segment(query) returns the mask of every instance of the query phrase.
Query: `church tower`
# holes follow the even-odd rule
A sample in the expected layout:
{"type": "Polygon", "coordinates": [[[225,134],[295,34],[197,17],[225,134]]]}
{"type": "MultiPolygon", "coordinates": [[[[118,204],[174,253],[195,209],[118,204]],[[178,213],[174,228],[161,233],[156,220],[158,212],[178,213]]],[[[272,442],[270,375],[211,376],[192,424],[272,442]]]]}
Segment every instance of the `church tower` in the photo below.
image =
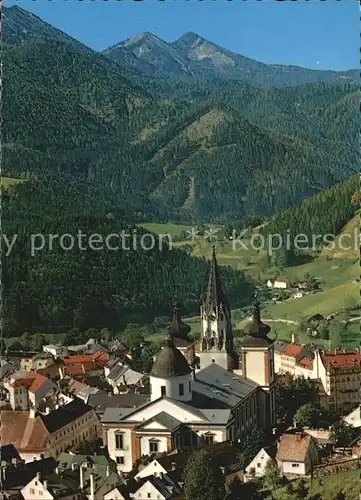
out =
{"type": "Polygon", "coordinates": [[[187,361],[181,352],[175,347],[173,337],[168,335],[165,346],[158,354],[153,364],[150,376],[151,400],[153,401],[161,397],[166,397],[185,402],[191,401],[192,397],[193,373],[187,361]]]}
{"type": "Polygon", "coordinates": [[[210,364],[215,363],[228,370],[234,369],[234,355],[232,331],[230,307],[222,288],[216,256],[215,248],[213,245],[213,250],[208,282],[206,297],[201,307],[201,330],[199,358],[200,362],[200,368],[202,369],[210,364]]]}
{"type": "Polygon", "coordinates": [[[274,351],[273,340],[267,336],[270,331],[270,327],[261,321],[261,317],[257,291],[255,289],[253,297],[252,321],[244,328],[245,337],[243,339],[241,347],[241,356],[242,376],[259,384],[265,392],[267,396],[265,406],[268,410],[267,420],[271,425],[275,425],[275,397],[274,388],[275,382],[274,359],[274,351]]]}

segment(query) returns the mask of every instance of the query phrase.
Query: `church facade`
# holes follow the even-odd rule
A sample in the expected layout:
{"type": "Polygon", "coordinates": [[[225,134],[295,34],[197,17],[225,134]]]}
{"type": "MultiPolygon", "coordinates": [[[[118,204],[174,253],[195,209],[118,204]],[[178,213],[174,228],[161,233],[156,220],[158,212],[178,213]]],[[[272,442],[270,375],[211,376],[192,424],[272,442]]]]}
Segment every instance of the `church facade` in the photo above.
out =
{"type": "Polygon", "coordinates": [[[267,338],[269,327],[261,322],[257,296],[254,297],[253,320],[246,328],[245,342],[242,346],[240,356],[241,367],[237,371],[239,359],[234,351],[230,308],[222,287],[214,249],[213,252],[206,296],[201,308],[201,336],[197,353],[201,367],[197,369],[191,366],[176,344],[193,343],[188,337],[189,327],[182,322],[178,306],[174,309],[173,320],[169,328],[165,346],[157,355],[150,374],[150,397],[147,403],[137,408],[107,408],[102,418],[104,440],[111,458],[117,462],[119,471],[128,472],[132,469],[133,463],[143,455],[155,455],[174,450],[191,449],[214,442],[231,441],[242,446],[242,440],[254,428],[268,429],[274,425],[274,373],[272,341],[267,338]]]}

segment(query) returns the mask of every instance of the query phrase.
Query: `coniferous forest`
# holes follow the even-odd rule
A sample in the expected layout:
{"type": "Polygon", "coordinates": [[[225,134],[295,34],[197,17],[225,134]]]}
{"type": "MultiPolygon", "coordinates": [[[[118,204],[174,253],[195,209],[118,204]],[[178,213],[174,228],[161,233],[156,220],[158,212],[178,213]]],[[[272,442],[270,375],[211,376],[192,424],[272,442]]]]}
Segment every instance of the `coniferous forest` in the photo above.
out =
{"type": "MultiPolygon", "coordinates": [[[[3,175],[21,178],[24,182],[3,192],[3,232],[9,236],[19,234],[3,268],[5,335],[11,335],[19,332],[113,327],[131,321],[135,317],[168,313],[174,294],[182,301],[185,311],[196,312],[204,289],[207,261],[189,256],[184,250],[118,251],[65,251],[57,247],[31,255],[28,243],[31,234],[118,233],[145,221],[236,224],[248,218],[267,220],[264,231],[304,230],[305,223],[310,232],[320,227],[336,231],[353,213],[348,202],[356,189],[355,173],[359,169],[358,126],[358,85],[351,79],[333,79],[327,75],[311,83],[301,70],[288,86],[274,85],[266,66],[254,82],[200,73],[188,79],[152,74],[108,54],[96,53],[43,22],[27,16],[26,12],[16,7],[4,10],[3,175]]],[[[248,304],[252,286],[240,272],[224,267],[225,281],[232,304],[248,304]]]]}

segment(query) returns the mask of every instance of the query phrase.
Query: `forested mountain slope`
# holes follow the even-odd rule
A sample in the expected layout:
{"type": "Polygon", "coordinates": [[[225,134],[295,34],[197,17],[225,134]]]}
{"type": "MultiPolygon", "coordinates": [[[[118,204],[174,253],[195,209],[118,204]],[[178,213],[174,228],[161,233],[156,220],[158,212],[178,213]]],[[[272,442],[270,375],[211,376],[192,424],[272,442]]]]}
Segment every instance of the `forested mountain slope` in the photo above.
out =
{"type": "MultiPolygon", "coordinates": [[[[125,76],[119,65],[67,37],[45,23],[33,29],[24,11],[5,9],[5,24],[10,42],[4,49],[4,175],[36,175],[40,178],[48,177],[72,184],[81,182],[85,190],[91,185],[96,185],[106,199],[110,197],[127,205],[132,212],[152,220],[205,221],[220,221],[252,215],[268,215],[281,211],[326,188],[345,179],[357,171],[360,157],[356,138],[358,129],[357,86],[335,83],[283,88],[258,88],[236,82],[218,84],[216,79],[202,79],[202,85],[188,86],[179,79],[177,83],[128,71],[125,76]]],[[[186,38],[178,47],[172,46],[172,54],[185,48],[186,38]]],[[[134,52],[134,46],[129,42],[125,48],[134,52]]],[[[156,42],[166,51],[166,46],[156,42]]]]}
{"type": "MultiPolygon", "coordinates": [[[[107,204],[96,190],[84,195],[74,186],[30,180],[3,192],[3,230],[10,240],[15,233],[18,237],[6,260],[3,273],[3,291],[5,331],[8,335],[23,331],[66,331],[73,327],[82,329],[107,327],[118,329],[129,321],[141,322],[154,316],[168,314],[175,294],[182,303],[185,311],[196,312],[206,287],[208,264],[207,260],[191,257],[184,250],[170,248],[163,239],[161,247],[157,239],[153,249],[147,250],[141,248],[140,238],[144,231],[137,228],[135,245],[132,237],[127,238],[124,245],[118,250],[107,249],[104,243],[106,236],[123,231],[132,235],[135,228],[130,215],[110,200],[107,204]],[[31,234],[44,234],[44,246],[41,250],[31,252],[31,234]],[[103,238],[103,249],[95,250],[89,246],[90,234],[100,234],[103,238]],[[63,248],[56,237],[53,241],[53,247],[49,248],[49,235],[71,234],[76,242],[72,248],[70,237],[65,238],[63,248]],[[84,235],[79,246],[77,235],[79,231],[84,235]]],[[[240,272],[222,267],[223,282],[232,303],[248,303],[251,295],[251,286],[240,272]]],[[[34,240],[36,249],[41,246],[42,239],[39,235],[34,240]]],[[[113,238],[110,246],[122,245],[113,238]]],[[[148,236],[145,245],[150,246],[148,236]]]]}

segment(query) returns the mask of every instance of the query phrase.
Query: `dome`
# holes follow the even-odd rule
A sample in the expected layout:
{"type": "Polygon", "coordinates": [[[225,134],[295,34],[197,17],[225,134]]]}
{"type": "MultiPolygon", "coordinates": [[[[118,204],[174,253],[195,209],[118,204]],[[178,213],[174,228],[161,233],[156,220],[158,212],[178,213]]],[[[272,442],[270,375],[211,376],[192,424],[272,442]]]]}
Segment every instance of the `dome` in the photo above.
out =
{"type": "Polygon", "coordinates": [[[153,365],[150,375],[152,377],[163,378],[167,378],[183,376],[191,373],[191,369],[186,359],[180,351],[175,346],[172,337],[170,336],[166,340],[166,345],[158,355],[153,365]]]}
{"type": "Polygon", "coordinates": [[[178,338],[183,339],[189,341],[188,335],[191,330],[189,326],[183,322],[181,318],[179,304],[175,303],[173,307],[173,318],[171,323],[168,328],[168,333],[174,338],[178,338]]]}

